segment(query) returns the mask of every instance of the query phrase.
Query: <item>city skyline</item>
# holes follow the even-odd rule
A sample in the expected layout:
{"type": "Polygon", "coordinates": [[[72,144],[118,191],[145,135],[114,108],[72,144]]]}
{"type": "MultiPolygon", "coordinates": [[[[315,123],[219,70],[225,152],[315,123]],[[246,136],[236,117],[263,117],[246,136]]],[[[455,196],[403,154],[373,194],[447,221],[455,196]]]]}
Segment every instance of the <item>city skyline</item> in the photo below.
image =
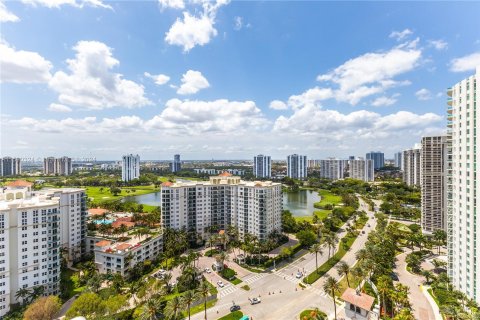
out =
{"type": "Polygon", "coordinates": [[[184,159],[249,159],[256,154],[269,154],[274,159],[283,159],[290,153],[306,154],[311,159],[362,155],[371,150],[383,150],[389,159],[395,152],[411,147],[425,135],[444,134],[446,121],[444,107],[447,97],[444,92],[448,86],[474,73],[480,60],[480,25],[475,16],[479,3],[375,3],[351,3],[213,2],[151,1],[138,3],[89,1],[76,1],[74,5],[35,0],[24,2],[4,2],[0,8],[2,35],[0,47],[2,109],[1,114],[1,156],[25,157],[34,155],[49,156],[94,157],[100,160],[116,160],[126,152],[139,153],[143,159],[167,159],[179,152],[184,159]],[[84,87],[76,88],[75,83],[83,83],[84,87]],[[339,14],[349,19],[345,24],[339,14]],[[360,23],[366,19],[372,23],[360,23]]]}

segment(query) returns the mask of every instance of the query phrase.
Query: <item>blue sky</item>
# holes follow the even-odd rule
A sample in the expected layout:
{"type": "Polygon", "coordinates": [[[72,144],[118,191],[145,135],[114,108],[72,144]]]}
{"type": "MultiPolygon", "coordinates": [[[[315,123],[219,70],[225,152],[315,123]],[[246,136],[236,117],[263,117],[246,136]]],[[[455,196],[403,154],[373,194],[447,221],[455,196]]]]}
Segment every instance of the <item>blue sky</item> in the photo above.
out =
{"type": "Polygon", "coordinates": [[[419,141],[422,135],[442,133],[445,125],[445,89],[474,72],[480,61],[480,3],[346,2],[301,2],[174,0],[145,1],[57,0],[0,1],[1,156],[35,157],[68,155],[79,158],[118,159],[124,153],[139,153],[143,159],[166,159],[179,152],[185,159],[247,159],[258,153],[271,154],[274,159],[281,159],[292,153],[306,154],[310,158],[361,156],[371,150],[383,150],[389,158],[396,151],[410,146],[419,141]]]}

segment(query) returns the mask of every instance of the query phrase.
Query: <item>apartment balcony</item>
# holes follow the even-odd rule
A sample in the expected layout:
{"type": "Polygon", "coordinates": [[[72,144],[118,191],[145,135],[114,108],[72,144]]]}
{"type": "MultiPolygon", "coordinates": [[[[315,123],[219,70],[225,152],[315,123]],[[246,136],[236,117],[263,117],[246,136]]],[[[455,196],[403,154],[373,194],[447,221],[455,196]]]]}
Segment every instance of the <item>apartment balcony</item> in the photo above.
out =
{"type": "Polygon", "coordinates": [[[447,94],[450,98],[452,96],[453,90],[450,86],[448,89],[447,87],[447,94]]]}
{"type": "Polygon", "coordinates": [[[452,98],[448,98],[447,100],[447,104],[450,106],[454,105],[453,104],[453,99],[452,98]]]}
{"type": "Polygon", "coordinates": [[[447,108],[447,112],[448,114],[452,114],[453,112],[453,107],[452,106],[448,106],[447,108]]]}
{"type": "Polygon", "coordinates": [[[453,126],[453,122],[451,121],[447,121],[447,126],[448,128],[452,128],[453,126]]]}
{"type": "Polygon", "coordinates": [[[450,121],[452,121],[454,117],[453,116],[452,114],[448,114],[447,116],[447,120],[450,121]]]}

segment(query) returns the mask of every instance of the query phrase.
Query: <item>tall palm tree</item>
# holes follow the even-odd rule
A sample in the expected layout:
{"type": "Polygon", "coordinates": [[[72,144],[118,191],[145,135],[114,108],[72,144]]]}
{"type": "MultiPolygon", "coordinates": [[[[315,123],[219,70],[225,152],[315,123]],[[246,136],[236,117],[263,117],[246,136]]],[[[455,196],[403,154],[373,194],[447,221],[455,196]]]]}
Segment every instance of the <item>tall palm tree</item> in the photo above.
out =
{"type": "Polygon", "coordinates": [[[334,252],[335,248],[335,247],[339,240],[338,236],[336,234],[330,233],[325,238],[325,243],[327,244],[328,248],[328,258],[330,259],[332,249],[334,252]]]}
{"type": "Polygon", "coordinates": [[[155,320],[160,319],[161,313],[161,306],[159,302],[155,299],[149,299],[144,305],[141,312],[140,316],[140,320],[155,320]]]}
{"type": "Polygon", "coordinates": [[[172,275],[169,273],[165,273],[163,277],[162,281],[164,284],[167,290],[167,293],[170,293],[171,288],[170,286],[170,282],[172,278],[172,275]]]}
{"type": "Polygon", "coordinates": [[[174,320],[177,320],[178,313],[181,311],[183,303],[180,297],[176,296],[167,302],[167,303],[164,311],[167,318],[174,320]]]}
{"type": "Polygon", "coordinates": [[[335,299],[335,295],[336,293],[339,289],[339,284],[337,281],[337,280],[330,276],[328,276],[323,286],[323,288],[324,292],[332,296],[333,299],[335,320],[337,319],[336,303],[335,299]]]}
{"type": "Polygon", "coordinates": [[[204,302],[204,319],[206,320],[207,318],[207,310],[206,312],[207,306],[206,308],[207,303],[207,299],[211,292],[210,286],[209,286],[207,282],[203,281],[199,286],[197,289],[198,294],[203,298],[204,302]]]}
{"type": "Polygon", "coordinates": [[[389,277],[385,276],[380,276],[377,282],[377,288],[379,293],[380,293],[383,306],[383,309],[385,314],[387,313],[387,309],[386,300],[389,293],[392,288],[391,280],[389,277]]]}
{"type": "Polygon", "coordinates": [[[349,278],[348,276],[350,272],[350,266],[344,261],[342,261],[338,263],[336,269],[339,276],[344,275],[345,275],[347,282],[348,287],[350,287],[349,278]]]}
{"type": "Polygon", "coordinates": [[[22,303],[27,303],[27,297],[29,297],[31,293],[31,290],[27,288],[21,288],[16,292],[15,296],[16,300],[22,300],[22,303]]]}
{"type": "Polygon", "coordinates": [[[323,246],[318,243],[316,243],[312,245],[310,249],[310,252],[315,254],[316,271],[318,274],[318,254],[321,255],[323,255],[323,246]]]}
{"type": "Polygon", "coordinates": [[[198,295],[192,290],[190,290],[186,292],[185,293],[182,297],[183,304],[187,307],[188,315],[188,319],[190,320],[190,309],[193,302],[197,300],[198,295]]]}

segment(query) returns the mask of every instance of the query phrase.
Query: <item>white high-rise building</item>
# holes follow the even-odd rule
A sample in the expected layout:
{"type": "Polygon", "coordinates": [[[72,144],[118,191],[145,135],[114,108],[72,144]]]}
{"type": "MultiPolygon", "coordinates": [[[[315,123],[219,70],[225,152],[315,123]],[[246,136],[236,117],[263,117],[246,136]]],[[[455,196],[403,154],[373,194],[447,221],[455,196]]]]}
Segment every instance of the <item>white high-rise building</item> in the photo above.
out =
{"type": "Polygon", "coordinates": [[[402,157],[403,152],[398,152],[394,154],[394,166],[400,169],[401,170],[403,170],[403,166],[402,157]]]}
{"type": "Polygon", "coordinates": [[[21,160],[20,158],[4,157],[0,159],[0,176],[10,176],[19,175],[22,173],[21,160]]]}
{"type": "Polygon", "coordinates": [[[254,157],[253,172],[254,176],[258,178],[266,178],[271,177],[271,156],[259,155],[254,157]]]}
{"type": "Polygon", "coordinates": [[[172,183],[166,182],[162,184],[161,191],[162,226],[177,229],[185,228],[189,231],[195,231],[204,237],[208,229],[224,230],[230,225],[237,227],[239,234],[242,238],[247,233],[254,235],[260,240],[266,240],[269,234],[275,231],[281,231],[281,216],[283,208],[281,184],[268,181],[243,181],[238,177],[225,172],[218,176],[210,177],[210,181],[193,181],[172,183]]]}
{"type": "Polygon", "coordinates": [[[332,159],[327,159],[325,160],[320,160],[320,177],[322,178],[326,178],[334,180],[342,179],[344,178],[345,164],[346,160],[332,159]]]}
{"type": "Polygon", "coordinates": [[[125,181],[130,181],[134,179],[138,179],[140,176],[140,157],[137,153],[137,155],[129,154],[131,155],[124,155],[122,159],[122,180],[125,181]]]}
{"type": "Polygon", "coordinates": [[[477,131],[477,108],[480,102],[479,86],[480,82],[480,66],[478,66],[475,74],[461,81],[447,90],[448,100],[447,116],[448,134],[450,139],[448,164],[447,169],[447,218],[448,250],[448,273],[455,288],[464,293],[469,297],[480,303],[480,208],[478,211],[477,200],[480,195],[479,191],[480,171],[477,171],[477,165],[480,160],[480,136],[477,131]]]}
{"type": "Polygon", "coordinates": [[[374,181],[374,162],[371,158],[367,160],[359,158],[360,159],[349,160],[349,178],[356,179],[368,182],[374,181]]]}
{"type": "MultiPolygon", "coordinates": [[[[74,193],[73,189],[44,190],[37,192],[31,192],[32,183],[19,180],[8,184],[5,188],[0,189],[0,318],[9,311],[10,305],[18,302],[16,295],[19,289],[31,289],[43,285],[45,294],[59,294],[61,255],[62,244],[69,249],[73,234],[72,229],[78,230],[75,225],[78,218],[82,219],[83,210],[73,210],[72,198],[68,197],[68,205],[61,204],[64,194],[75,195],[74,203],[78,194],[84,194],[84,190],[77,189],[74,193]]],[[[84,236],[81,231],[86,226],[84,222],[80,228],[80,239],[74,238],[75,244],[82,243],[84,236]]]]}
{"type": "Polygon", "coordinates": [[[289,155],[287,158],[287,176],[294,179],[303,179],[307,178],[307,168],[308,170],[307,161],[307,156],[297,155],[299,154],[292,154],[294,155],[289,155]]]}
{"type": "Polygon", "coordinates": [[[433,233],[436,229],[445,230],[446,212],[446,196],[445,179],[447,160],[447,136],[430,136],[422,138],[421,148],[421,222],[423,233],[433,233]]]}
{"type": "Polygon", "coordinates": [[[412,186],[420,186],[421,176],[420,178],[421,170],[421,151],[420,146],[416,146],[411,149],[404,150],[402,155],[403,169],[403,180],[407,185],[412,186]]]}

